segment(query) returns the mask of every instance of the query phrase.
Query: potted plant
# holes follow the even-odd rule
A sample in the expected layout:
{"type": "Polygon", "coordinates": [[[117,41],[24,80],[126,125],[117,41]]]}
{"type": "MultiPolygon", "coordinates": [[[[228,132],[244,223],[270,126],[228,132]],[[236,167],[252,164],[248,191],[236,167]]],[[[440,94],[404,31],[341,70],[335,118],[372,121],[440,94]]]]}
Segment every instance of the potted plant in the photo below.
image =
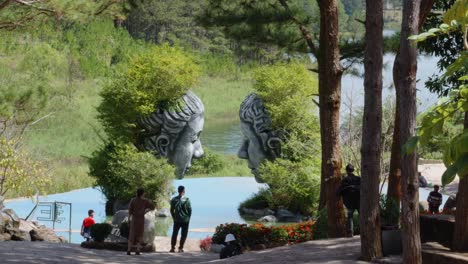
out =
{"type": "Polygon", "coordinates": [[[396,255],[402,253],[401,232],[399,227],[400,209],[400,204],[393,199],[389,198],[385,195],[381,195],[380,200],[380,213],[381,219],[382,241],[382,249],[384,255],[396,255]]]}

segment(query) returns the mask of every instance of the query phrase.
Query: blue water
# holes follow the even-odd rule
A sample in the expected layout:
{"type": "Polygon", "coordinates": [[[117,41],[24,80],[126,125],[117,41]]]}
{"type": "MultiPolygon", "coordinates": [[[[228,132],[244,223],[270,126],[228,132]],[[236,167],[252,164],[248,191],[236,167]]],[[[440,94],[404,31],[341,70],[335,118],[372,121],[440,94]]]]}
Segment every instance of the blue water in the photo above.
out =
{"type": "MultiPolygon", "coordinates": [[[[192,204],[193,212],[190,224],[190,229],[213,228],[222,223],[230,222],[245,223],[245,221],[239,214],[237,208],[240,203],[265,185],[256,183],[253,177],[221,177],[219,178],[200,178],[192,179],[174,180],[173,184],[175,188],[180,185],[186,186],[186,194],[190,199],[192,204]]],[[[103,222],[106,220],[105,211],[105,198],[98,189],[86,188],[65,193],[51,195],[39,198],[40,202],[51,201],[56,201],[72,203],[72,230],[79,230],[83,219],[87,216],[88,209],[93,209],[95,212],[95,218],[96,222],[103,222]]],[[[18,200],[6,202],[6,207],[14,209],[20,217],[25,218],[33,208],[35,204],[32,200],[18,200]]],[[[171,231],[172,223],[171,219],[157,219],[157,229],[160,235],[171,235],[171,231]]],[[[68,229],[69,211],[67,207],[63,207],[63,213],[64,221],[55,224],[55,229],[68,229]]],[[[209,232],[189,232],[189,237],[197,238],[201,238],[213,234],[209,232]]],[[[32,219],[47,215],[48,208],[39,208],[32,219]]],[[[76,232],[72,232],[71,237],[71,242],[78,243],[82,242],[82,237],[76,232]]],[[[69,232],[57,232],[68,239],[70,238],[69,232]]],[[[45,221],[39,221],[44,224],[52,228],[52,223],[45,221]]]]}
{"type": "MultiPolygon", "coordinates": [[[[203,178],[176,180],[172,181],[175,188],[180,185],[186,186],[186,196],[190,198],[192,204],[193,212],[190,224],[190,228],[189,237],[196,238],[203,238],[213,233],[198,230],[192,231],[196,229],[208,228],[212,229],[220,224],[233,222],[240,223],[247,223],[239,214],[237,209],[239,204],[265,185],[259,184],[251,177],[222,177],[214,178],[203,178]]],[[[86,188],[65,193],[51,195],[39,198],[40,202],[53,201],[72,203],[71,213],[72,213],[71,230],[80,230],[82,221],[87,214],[88,209],[94,209],[96,222],[103,222],[106,220],[105,209],[105,198],[98,189],[86,188]]],[[[25,218],[33,208],[35,204],[32,200],[26,200],[24,199],[6,202],[6,207],[14,209],[20,217],[25,218]]],[[[156,225],[158,235],[165,236],[170,236],[172,233],[172,218],[158,218],[156,225]]],[[[54,224],[56,229],[68,229],[69,214],[70,212],[68,207],[62,207],[62,212],[63,222],[54,224]]],[[[58,234],[63,236],[73,243],[79,243],[83,240],[79,233],[57,232],[58,234]]],[[[32,219],[46,216],[48,208],[44,207],[37,209],[32,219]]],[[[426,200],[431,189],[420,188],[420,201],[426,200]]],[[[40,221],[40,222],[52,228],[52,222],[40,221]]],[[[448,196],[443,195],[443,204],[447,200],[448,196]]],[[[382,192],[386,191],[385,185],[382,192]]]]}

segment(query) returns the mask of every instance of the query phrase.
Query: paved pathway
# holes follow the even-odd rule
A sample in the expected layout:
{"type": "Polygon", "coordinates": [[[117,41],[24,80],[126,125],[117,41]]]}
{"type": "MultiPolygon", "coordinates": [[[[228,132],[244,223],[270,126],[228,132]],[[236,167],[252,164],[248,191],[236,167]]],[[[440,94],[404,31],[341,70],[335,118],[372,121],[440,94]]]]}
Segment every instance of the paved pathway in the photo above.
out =
{"type": "MultiPolygon", "coordinates": [[[[197,251],[190,247],[188,252],[172,254],[165,252],[148,253],[140,256],[128,256],[123,252],[119,252],[103,250],[95,250],[85,249],[75,244],[59,244],[40,242],[17,242],[13,241],[5,242],[0,242],[0,263],[5,264],[46,264],[57,263],[64,264],[87,263],[91,264],[100,263],[112,264],[123,263],[133,263],[137,264],[144,263],[257,263],[267,263],[271,264],[282,263],[325,263],[336,264],[359,263],[367,263],[356,261],[359,256],[360,244],[359,236],[351,239],[338,239],[313,241],[296,245],[283,247],[261,251],[248,253],[225,260],[219,260],[219,255],[197,251]]],[[[165,243],[166,239],[159,240],[165,243]]]]}

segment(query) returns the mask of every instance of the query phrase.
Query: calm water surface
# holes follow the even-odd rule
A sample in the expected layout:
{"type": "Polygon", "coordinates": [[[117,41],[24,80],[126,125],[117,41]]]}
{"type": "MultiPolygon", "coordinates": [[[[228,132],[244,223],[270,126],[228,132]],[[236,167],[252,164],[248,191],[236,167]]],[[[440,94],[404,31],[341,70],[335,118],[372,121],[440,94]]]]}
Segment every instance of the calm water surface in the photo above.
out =
{"type": "MultiPolygon", "coordinates": [[[[229,222],[245,223],[245,221],[239,214],[237,208],[240,203],[265,185],[259,184],[251,177],[221,177],[219,178],[203,178],[176,180],[173,181],[174,188],[180,185],[186,186],[186,194],[190,199],[192,204],[193,212],[190,224],[190,229],[213,228],[220,224],[229,222]]],[[[72,203],[72,230],[80,230],[82,221],[86,215],[89,208],[95,210],[95,218],[97,222],[102,222],[106,220],[105,211],[105,198],[99,190],[91,188],[87,188],[65,193],[51,195],[44,197],[40,197],[40,202],[55,201],[72,203]]],[[[14,209],[20,217],[25,218],[35,206],[32,200],[17,200],[7,202],[6,207],[14,209]]],[[[172,224],[171,219],[159,218],[157,222],[158,235],[171,235],[171,230],[172,224]]],[[[63,221],[55,225],[55,229],[68,229],[69,211],[67,206],[60,210],[63,212],[63,221]]],[[[213,234],[209,232],[190,232],[188,237],[201,238],[213,234]]],[[[33,219],[46,216],[48,208],[41,207],[34,215],[33,219]]],[[[74,244],[83,241],[78,232],[73,232],[70,239],[74,244]]],[[[47,221],[39,221],[48,226],[52,226],[52,223],[47,221]]],[[[59,234],[67,238],[70,237],[68,233],[60,232],[59,234]]]]}

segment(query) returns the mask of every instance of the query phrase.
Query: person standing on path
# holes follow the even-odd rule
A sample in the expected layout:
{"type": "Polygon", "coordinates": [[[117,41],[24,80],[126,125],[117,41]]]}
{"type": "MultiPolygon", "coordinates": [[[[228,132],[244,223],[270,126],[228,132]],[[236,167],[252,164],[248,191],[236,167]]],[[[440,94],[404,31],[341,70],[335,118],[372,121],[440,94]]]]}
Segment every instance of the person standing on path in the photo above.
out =
{"type": "Polygon", "coordinates": [[[129,234],[127,255],[131,255],[132,249],[136,246],[136,255],[140,255],[140,248],[143,241],[144,225],[144,217],[147,212],[155,209],[154,203],[148,199],[144,198],[145,191],[142,187],[137,190],[137,196],[130,201],[129,208],[129,224],[130,230],[129,234]]]}
{"type": "Polygon", "coordinates": [[[94,215],[94,210],[90,209],[89,211],[88,209],[88,217],[84,219],[82,224],[81,231],[81,236],[83,236],[86,240],[88,243],[91,239],[91,234],[90,236],[91,230],[91,226],[95,224],[94,215]]]}
{"type": "Polygon", "coordinates": [[[190,219],[192,212],[191,204],[189,198],[185,196],[185,186],[178,186],[178,195],[172,198],[170,204],[170,212],[172,216],[174,222],[171,243],[171,253],[175,252],[175,248],[178,234],[180,229],[182,229],[180,242],[179,245],[179,252],[184,252],[183,248],[187,237],[190,219]]]}
{"type": "Polygon", "coordinates": [[[337,194],[343,198],[343,202],[347,210],[347,222],[348,236],[352,237],[354,234],[353,216],[356,209],[359,214],[360,204],[360,190],[361,178],[354,175],[354,168],[350,163],[346,167],[346,171],[347,175],[342,181],[340,186],[337,192],[337,194]]]}
{"type": "Polygon", "coordinates": [[[429,212],[432,214],[438,214],[439,212],[439,208],[442,203],[442,194],[439,193],[439,187],[438,185],[434,185],[434,191],[430,192],[429,197],[428,195],[427,201],[429,205],[429,212]]]}

